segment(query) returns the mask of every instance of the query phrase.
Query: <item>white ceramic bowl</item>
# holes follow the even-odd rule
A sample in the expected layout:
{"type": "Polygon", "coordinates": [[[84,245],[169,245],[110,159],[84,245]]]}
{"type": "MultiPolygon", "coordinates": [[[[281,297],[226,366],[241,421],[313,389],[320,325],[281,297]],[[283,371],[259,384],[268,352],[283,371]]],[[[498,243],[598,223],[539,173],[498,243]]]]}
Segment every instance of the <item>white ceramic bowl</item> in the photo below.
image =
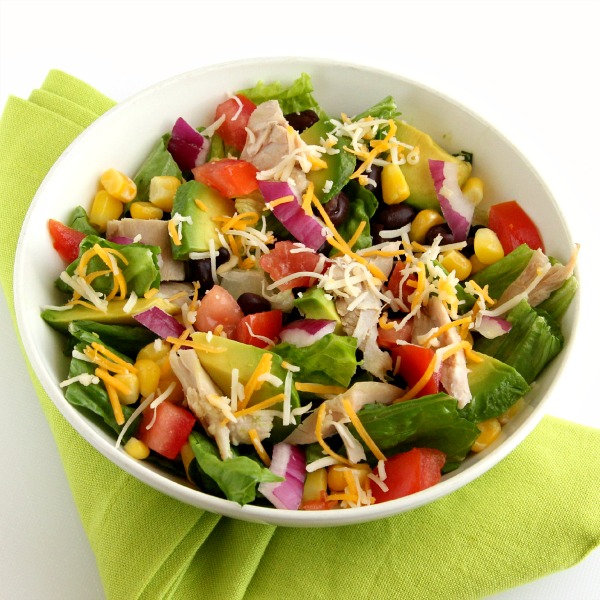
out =
{"type": "Polygon", "coordinates": [[[465,149],[474,153],[474,172],[485,181],[487,204],[516,198],[534,218],[544,236],[548,253],[566,261],[574,245],[554,198],[526,159],[497,131],[469,109],[433,90],[394,74],[360,66],[326,60],[294,58],[269,58],[228,63],[189,72],[160,83],[115,106],[87,129],[67,149],[48,174],[32,202],[21,233],[15,262],[14,285],[18,324],[31,364],[53,402],[74,428],[104,456],[135,477],[170,496],[203,509],[240,519],[289,526],[332,526],[369,521],[407,511],[449,494],[481,475],[512,451],[539,422],[549,395],[566,362],[578,308],[577,297],[564,319],[565,349],[544,372],[528,396],[528,407],[504,428],[500,438],[484,452],[468,458],[457,470],[445,476],[438,485],[408,497],[368,507],[330,511],[292,511],[238,504],[202,493],[150,464],[134,460],[122,450],[115,449],[115,441],[68,403],[59,384],[65,377],[69,366],[61,351],[62,338],[39,317],[42,306],[61,302],[52,282],[64,266],[52,248],[47,229],[48,218],[66,220],[76,204],[87,205],[95,193],[100,174],[111,166],[133,174],[155,142],[181,116],[193,124],[210,124],[216,106],[228,92],[254,85],[258,80],[290,82],[303,72],[311,74],[317,100],[329,114],[355,114],[389,94],[394,96],[405,120],[428,132],[452,153],[465,149]]]}

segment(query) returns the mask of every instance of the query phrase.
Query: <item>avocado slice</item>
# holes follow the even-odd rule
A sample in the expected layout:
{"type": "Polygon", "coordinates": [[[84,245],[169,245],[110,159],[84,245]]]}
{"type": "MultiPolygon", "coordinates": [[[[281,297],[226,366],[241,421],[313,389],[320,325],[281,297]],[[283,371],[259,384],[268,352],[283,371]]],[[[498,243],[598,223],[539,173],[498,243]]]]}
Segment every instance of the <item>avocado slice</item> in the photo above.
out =
{"type": "Polygon", "coordinates": [[[429,159],[441,160],[447,162],[453,162],[458,164],[458,182],[461,187],[470,175],[473,166],[468,162],[450,154],[436,143],[429,135],[402,121],[396,120],[397,127],[396,138],[401,142],[420,148],[419,161],[413,165],[406,163],[400,166],[410,190],[410,195],[404,202],[418,210],[428,209],[441,210],[429,168],[429,159]]]}
{"type": "Polygon", "coordinates": [[[323,289],[316,287],[309,289],[300,296],[294,300],[294,306],[302,313],[305,318],[312,319],[321,319],[335,321],[337,324],[334,332],[339,335],[343,333],[343,328],[341,319],[336,309],[334,300],[330,297],[328,297],[323,289]]]}
{"type": "Polygon", "coordinates": [[[220,216],[233,216],[235,212],[235,205],[233,200],[223,197],[216,191],[198,181],[189,181],[178,188],[174,199],[172,215],[178,214],[184,217],[190,217],[193,223],[181,222],[181,245],[176,245],[171,239],[172,256],[177,260],[188,260],[190,252],[209,252],[209,242],[212,238],[217,249],[221,247],[217,232],[217,225],[212,218],[220,216]],[[199,200],[206,209],[200,208],[194,200],[199,200]]]}
{"type": "Polygon", "coordinates": [[[529,385],[521,375],[512,367],[492,357],[479,353],[474,353],[483,361],[478,363],[469,363],[468,381],[472,396],[471,402],[458,411],[463,418],[476,423],[500,416],[506,412],[510,407],[529,391],[529,385]]]}
{"type": "Polygon", "coordinates": [[[133,317],[137,314],[156,306],[171,315],[177,314],[180,310],[178,306],[163,298],[152,297],[154,298],[140,298],[130,313],[126,313],[122,310],[128,300],[114,300],[108,303],[108,307],[106,312],[78,305],[68,310],[44,309],[40,315],[50,326],[60,331],[67,331],[69,324],[74,321],[93,321],[97,323],[120,325],[136,325],[137,323],[133,317]]]}
{"type": "MultiPolygon", "coordinates": [[[[347,183],[356,166],[356,157],[342,148],[349,143],[349,139],[341,137],[333,148],[340,151],[336,154],[326,154],[321,157],[327,164],[327,168],[309,171],[307,175],[308,181],[313,183],[315,193],[322,203],[326,203],[330,199],[337,195],[347,183]],[[325,193],[323,189],[328,181],[332,182],[331,188],[325,193]]],[[[299,135],[308,145],[321,145],[321,139],[327,139],[327,134],[333,128],[328,119],[321,119],[299,135]]]]}

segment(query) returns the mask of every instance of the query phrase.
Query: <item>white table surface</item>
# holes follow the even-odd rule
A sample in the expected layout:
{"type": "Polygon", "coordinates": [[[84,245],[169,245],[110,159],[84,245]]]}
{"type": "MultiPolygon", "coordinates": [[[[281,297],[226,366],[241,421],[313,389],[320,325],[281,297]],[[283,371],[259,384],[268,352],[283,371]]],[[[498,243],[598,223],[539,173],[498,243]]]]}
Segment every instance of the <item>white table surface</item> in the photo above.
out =
{"type": "MultiPolygon", "coordinates": [[[[596,383],[590,375],[598,371],[595,346],[600,333],[598,318],[590,319],[598,286],[591,275],[595,245],[600,233],[598,161],[600,95],[596,76],[600,47],[597,25],[600,13],[595,2],[385,2],[322,1],[284,2],[215,2],[57,1],[0,1],[0,107],[10,94],[25,97],[42,82],[49,69],[59,68],[81,78],[118,101],[158,81],[204,65],[255,56],[292,55],[330,57],[394,71],[438,89],[465,104],[506,134],[525,154],[553,191],[577,242],[582,244],[580,262],[582,322],[569,364],[548,405],[547,413],[600,428],[600,407],[596,383]]],[[[52,437],[28,377],[4,299],[0,293],[0,379],[3,383],[3,408],[0,423],[0,599],[100,599],[104,597],[92,553],[80,523],[52,437]]],[[[494,596],[496,600],[600,599],[600,549],[575,567],[494,596]]]]}

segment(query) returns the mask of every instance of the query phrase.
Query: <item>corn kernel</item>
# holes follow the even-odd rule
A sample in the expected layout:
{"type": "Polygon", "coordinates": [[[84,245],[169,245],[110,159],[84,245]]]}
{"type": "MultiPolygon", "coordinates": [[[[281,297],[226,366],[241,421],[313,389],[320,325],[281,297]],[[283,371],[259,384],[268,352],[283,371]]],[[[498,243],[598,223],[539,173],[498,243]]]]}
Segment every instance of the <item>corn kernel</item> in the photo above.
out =
{"type": "Polygon", "coordinates": [[[100,183],[109,194],[123,203],[131,202],[136,196],[137,190],[136,184],[125,174],[113,168],[111,168],[104,172],[100,179],[100,183]]]}
{"type": "Polygon", "coordinates": [[[470,258],[472,269],[471,274],[475,274],[479,272],[484,269],[487,265],[483,263],[479,260],[475,254],[473,254],[470,258]]]}
{"type": "Polygon", "coordinates": [[[463,195],[474,205],[472,206],[476,206],[481,202],[483,198],[483,182],[480,178],[476,177],[470,177],[465,183],[462,189],[463,195]]]}
{"type": "Polygon", "coordinates": [[[117,393],[119,400],[122,405],[129,405],[134,403],[138,400],[140,393],[140,387],[138,377],[135,373],[128,371],[124,373],[118,373],[114,375],[115,379],[123,384],[129,391],[126,393],[117,388],[117,393]]]}
{"type": "Polygon", "coordinates": [[[488,228],[481,228],[476,231],[474,239],[474,252],[480,262],[486,265],[492,264],[504,257],[504,251],[496,233],[492,230],[488,228]]]}
{"type": "Polygon", "coordinates": [[[472,267],[470,260],[462,253],[456,250],[451,250],[443,253],[441,262],[444,268],[449,272],[454,271],[457,278],[462,281],[471,275],[472,267]]]}
{"type": "Polygon", "coordinates": [[[410,235],[411,240],[422,244],[425,240],[425,238],[429,230],[433,227],[444,223],[444,219],[442,215],[436,211],[431,209],[425,209],[418,212],[411,224],[410,235]]]}
{"type": "Polygon", "coordinates": [[[305,481],[303,490],[302,503],[314,501],[319,501],[323,499],[323,495],[327,495],[327,469],[321,468],[307,474],[305,481]]]}
{"type": "Polygon", "coordinates": [[[471,451],[476,452],[480,452],[489,446],[497,439],[501,432],[502,427],[498,419],[493,418],[477,424],[477,427],[480,429],[481,433],[473,445],[471,451]]]}
{"type": "Polygon", "coordinates": [[[173,208],[173,201],[177,190],[181,185],[181,181],[177,177],[171,176],[155,176],[150,180],[149,195],[149,201],[155,206],[166,212],[172,212],[173,208]]]}
{"type": "Polygon", "coordinates": [[[95,196],[89,214],[89,222],[103,234],[106,230],[108,221],[115,220],[121,216],[123,211],[123,203],[113,197],[105,190],[100,190],[95,196]]]}
{"type": "Polygon", "coordinates": [[[343,465],[333,465],[327,468],[327,479],[329,490],[333,492],[343,492],[348,484],[344,475],[344,472],[349,470],[357,473],[359,484],[364,487],[371,471],[370,467],[365,462],[351,467],[343,465]]]}
{"type": "Polygon", "coordinates": [[[136,357],[136,360],[147,359],[157,362],[160,367],[166,358],[167,358],[172,347],[170,343],[163,340],[157,340],[157,342],[152,342],[140,349],[136,357]]]}
{"type": "Polygon", "coordinates": [[[145,202],[135,202],[131,204],[130,209],[131,216],[136,219],[151,220],[161,220],[163,216],[163,210],[157,206],[149,202],[143,201],[145,202]]]}
{"type": "Polygon", "coordinates": [[[499,422],[503,425],[505,425],[521,411],[525,405],[525,402],[523,398],[521,398],[516,402],[504,413],[498,417],[499,422]]]}
{"type": "Polygon", "coordinates": [[[138,370],[139,391],[142,397],[146,398],[151,394],[155,392],[158,387],[160,376],[160,367],[154,360],[143,358],[136,361],[135,366],[138,370]]]}
{"type": "Polygon", "coordinates": [[[140,440],[134,437],[131,437],[124,446],[124,450],[131,456],[136,459],[141,460],[147,459],[151,451],[146,444],[140,440]]]}
{"type": "Polygon", "coordinates": [[[385,165],[382,170],[381,175],[382,196],[384,203],[389,205],[399,203],[407,199],[410,195],[410,190],[400,166],[396,164],[391,163],[385,165]]]}

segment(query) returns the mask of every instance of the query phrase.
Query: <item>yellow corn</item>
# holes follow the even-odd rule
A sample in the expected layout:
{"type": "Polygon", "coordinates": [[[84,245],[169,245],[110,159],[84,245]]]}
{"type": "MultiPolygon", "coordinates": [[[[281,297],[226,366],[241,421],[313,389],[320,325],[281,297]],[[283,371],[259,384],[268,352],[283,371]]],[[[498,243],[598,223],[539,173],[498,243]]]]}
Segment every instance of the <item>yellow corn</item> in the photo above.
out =
{"type": "Polygon", "coordinates": [[[501,432],[502,427],[498,419],[493,418],[477,424],[477,427],[480,429],[481,433],[473,445],[471,449],[474,452],[480,452],[489,446],[497,439],[501,432]]]}
{"type": "Polygon", "coordinates": [[[410,195],[410,190],[400,166],[396,164],[389,163],[384,166],[381,173],[381,177],[382,195],[384,203],[389,205],[399,203],[407,199],[410,195]]]}
{"type": "Polygon", "coordinates": [[[172,347],[170,343],[163,340],[158,345],[152,342],[140,349],[136,357],[136,360],[147,359],[154,361],[161,367],[165,360],[167,358],[172,347]]]}
{"type": "Polygon", "coordinates": [[[348,467],[344,465],[333,465],[327,468],[327,479],[329,490],[332,492],[343,492],[348,484],[344,475],[344,472],[349,470],[357,473],[358,475],[359,484],[364,487],[371,469],[365,462],[352,467],[348,467]]]}
{"type": "Polygon", "coordinates": [[[442,215],[436,211],[431,209],[424,209],[417,214],[411,224],[410,236],[411,240],[422,244],[425,240],[427,232],[433,227],[444,223],[444,219],[442,215]]]}
{"type": "Polygon", "coordinates": [[[160,220],[163,216],[163,210],[157,206],[149,202],[143,201],[145,202],[135,202],[131,204],[130,209],[131,216],[136,219],[151,220],[160,220]]]}
{"type": "Polygon", "coordinates": [[[115,379],[123,384],[128,391],[126,392],[118,388],[116,388],[119,400],[122,405],[129,405],[134,403],[138,400],[140,393],[140,388],[138,376],[130,371],[127,371],[123,373],[118,373],[114,375],[115,379]]]}
{"type": "Polygon", "coordinates": [[[161,369],[157,362],[147,358],[137,359],[135,366],[138,370],[137,376],[138,376],[139,393],[145,398],[155,392],[158,387],[161,369]]]}
{"type": "Polygon", "coordinates": [[[477,273],[486,267],[487,265],[483,263],[479,260],[475,254],[473,254],[470,258],[472,269],[471,273],[473,274],[477,273]]]}
{"type": "Polygon", "coordinates": [[[479,260],[482,263],[486,265],[492,264],[504,257],[504,251],[500,242],[495,232],[488,228],[483,228],[476,231],[474,241],[474,247],[475,255],[479,260]]]}
{"type": "Polygon", "coordinates": [[[476,177],[470,177],[465,183],[462,189],[463,194],[475,207],[482,201],[483,197],[483,182],[480,178],[476,177]]]}
{"type": "Polygon", "coordinates": [[[471,261],[462,253],[456,250],[450,250],[450,251],[443,253],[441,262],[444,268],[449,272],[454,271],[457,278],[462,281],[466,279],[471,274],[472,268],[471,261]]]}
{"type": "Polygon", "coordinates": [[[137,191],[136,184],[125,174],[113,168],[111,168],[104,172],[99,180],[101,184],[110,195],[124,203],[130,202],[136,197],[137,191]]]}
{"type": "Polygon", "coordinates": [[[525,402],[523,398],[520,398],[517,402],[510,407],[505,413],[498,417],[499,422],[503,425],[507,423],[519,413],[525,405],[525,402]]]}
{"type": "Polygon", "coordinates": [[[89,214],[89,221],[94,226],[102,233],[105,233],[108,221],[118,219],[121,215],[123,211],[123,205],[120,201],[113,197],[105,190],[100,190],[95,196],[89,214]]]}
{"type": "Polygon", "coordinates": [[[131,437],[124,446],[124,450],[131,456],[136,459],[141,460],[147,459],[151,451],[146,444],[140,440],[134,437],[131,437]]]}
{"type": "Polygon", "coordinates": [[[302,503],[313,501],[319,501],[323,499],[323,496],[327,494],[327,471],[325,468],[321,468],[307,474],[304,485],[302,500],[302,503]]]}
{"type": "Polygon", "coordinates": [[[177,189],[181,186],[181,181],[177,177],[171,176],[155,176],[150,180],[149,195],[149,201],[155,206],[166,212],[172,212],[173,208],[173,202],[177,189]]]}

